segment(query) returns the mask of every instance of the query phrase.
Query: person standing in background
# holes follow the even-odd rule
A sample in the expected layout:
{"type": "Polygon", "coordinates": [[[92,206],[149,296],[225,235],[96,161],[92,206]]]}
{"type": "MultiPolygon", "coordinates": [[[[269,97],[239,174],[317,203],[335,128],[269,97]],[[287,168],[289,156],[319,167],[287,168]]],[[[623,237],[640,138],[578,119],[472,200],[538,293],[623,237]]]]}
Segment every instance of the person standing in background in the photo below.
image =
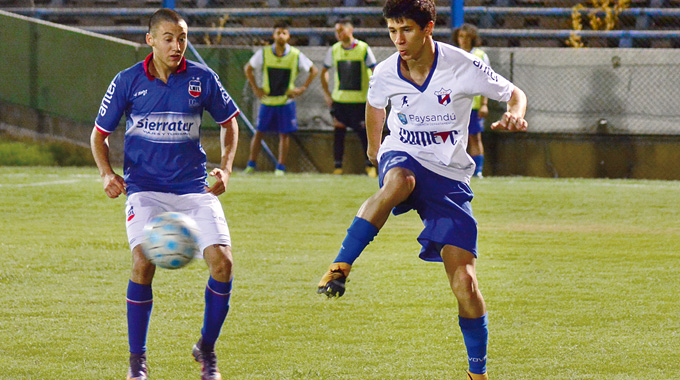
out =
{"type": "MultiPolygon", "coordinates": [[[[335,34],[338,42],[331,46],[326,55],[321,73],[321,82],[325,100],[331,109],[334,131],[334,174],[339,175],[343,173],[342,169],[347,127],[353,129],[359,137],[365,155],[368,147],[366,133],[365,118],[366,96],[368,89],[368,81],[377,62],[373,53],[368,44],[355,38],[353,34],[354,27],[351,20],[345,18],[338,20],[335,24],[335,34]],[[329,69],[335,69],[334,84],[332,94],[329,88],[329,69]]],[[[377,171],[366,155],[366,173],[372,177],[377,177],[377,171]]]]}
{"type": "Polygon", "coordinates": [[[286,171],[286,160],[290,144],[290,133],[297,131],[296,105],[294,99],[304,93],[318,73],[316,66],[298,49],[289,45],[290,35],[288,24],[278,23],[274,26],[273,35],[274,43],[259,50],[254,54],[246,65],[244,70],[247,79],[254,93],[261,102],[257,123],[257,130],[251,141],[249,160],[243,173],[252,174],[256,168],[256,161],[261,149],[261,143],[265,132],[275,132],[279,134],[279,144],[278,161],[274,174],[281,177],[286,171]],[[310,72],[302,87],[295,87],[295,81],[300,71],[310,72]],[[255,70],[263,70],[262,88],[257,84],[254,73],[255,70]]]}

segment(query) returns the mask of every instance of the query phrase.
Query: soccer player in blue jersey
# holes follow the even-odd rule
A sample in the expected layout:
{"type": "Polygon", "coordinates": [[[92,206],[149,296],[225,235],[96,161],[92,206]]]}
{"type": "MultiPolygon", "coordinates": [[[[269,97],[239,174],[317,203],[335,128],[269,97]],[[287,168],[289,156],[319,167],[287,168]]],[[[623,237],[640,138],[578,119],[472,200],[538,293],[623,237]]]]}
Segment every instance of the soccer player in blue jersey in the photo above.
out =
{"type": "Polygon", "coordinates": [[[218,369],[214,346],[228,312],[232,283],[232,256],[229,230],[218,196],[225,192],[230,177],[238,139],[238,125],[235,117],[239,111],[213,71],[204,65],[184,59],[187,43],[187,23],[178,13],[169,9],[159,9],[150,19],[146,41],[153,51],[144,61],[118,73],[111,83],[103,99],[91,136],[91,148],[102,178],[106,195],[111,198],[126,194],[126,227],[133,260],[131,277],[127,289],[127,316],[130,357],[127,380],[147,380],[146,344],[148,327],[153,301],[152,282],[156,268],[144,256],[141,245],[144,225],[156,215],[168,211],[182,212],[195,220],[200,230],[199,245],[210,272],[205,292],[205,311],[201,335],[192,352],[196,361],[202,364],[201,380],[222,380],[218,369]],[[206,109],[221,126],[220,140],[222,149],[220,166],[209,173],[217,181],[210,187],[207,181],[206,155],[200,143],[200,127],[202,114],[206,109]],[[110,165],[108,137],[116,128],[123,113],[126,117],[124,152],[124,176],[116,174],[110,165]]]}
{"type": "Polygon", "coordinates": [[[433,40],[432,35],[436,14],[434,0],[387,0],[383,10],[391,40],[399,51],[376,66],[369,86],[366,113],[369,158],[378,165],[380,189],[363,203],[349,229],[336,258],[318,284],[318,293],[331,297],[344,295],[346,279],[354,262],[383,226],[392,212],[396,215],[416,209],[425,227],[417,239],[421,245],[420,258],[427,261],[443,262],[452,291],[458,302],[459,324],[467,350],[469,366],[466,377],[471,380],[488,379],[486,368],[488,335],[488,317],[485,304],[476,279],[477,227],[471,208],[472,192],[468,184],[476,166],[466,151],[469,118],[474,96],[481,95],[507,103],[507,110],[499,121],[492,124],[491,128],[512,131],[526,131],[528,122],[524,119],[527,101],[524,92],[496,73],[478,58],[458,48],[433,40]],[[381,142],[388,103],[392,106],[386,123],[391,133],[381,142]]]}

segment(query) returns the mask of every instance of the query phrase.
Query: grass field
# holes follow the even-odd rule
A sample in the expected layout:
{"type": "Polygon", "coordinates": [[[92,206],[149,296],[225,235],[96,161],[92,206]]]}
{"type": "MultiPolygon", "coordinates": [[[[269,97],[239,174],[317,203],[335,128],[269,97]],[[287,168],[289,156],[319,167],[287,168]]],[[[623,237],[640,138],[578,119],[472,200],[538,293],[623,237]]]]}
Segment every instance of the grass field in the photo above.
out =
{"type": "MultiPolygon", "coordinates": [[[[476,195],[473,205],[480,228],[478,274],[490,315],[489,371],[493,379],[680,379],[680,183],[656,181],[487,178],[472,183],[476,195]]],[[[358,206],[378,188],[375,180],[360,176],[290,175],[282,179],[263,174],[247,176],[235,174],[222,200],[231,230],[236,267],[236,278],[231,310],[217,348],[224,379],[465,379],[466,360],[453,299],[441,264],[419,261],[416,237],[422,226],[415,212],[392,218],[355,264],[345,297],[331,301],[315,294],[316,283],[334,257],[358,206]]],[[[131,262],[124,229],[124,199],[106,199],[95,168],[0,168],[0,258],[0,379],[123,379],[128,364],[124,296],[131,262]]],[[[199,379],[199,365],[189,355],[200,330],[207,270],[202,260],[178,271],[158,270],[154,284],[154,304],[148,346],[151,379],[199,379]]]]}

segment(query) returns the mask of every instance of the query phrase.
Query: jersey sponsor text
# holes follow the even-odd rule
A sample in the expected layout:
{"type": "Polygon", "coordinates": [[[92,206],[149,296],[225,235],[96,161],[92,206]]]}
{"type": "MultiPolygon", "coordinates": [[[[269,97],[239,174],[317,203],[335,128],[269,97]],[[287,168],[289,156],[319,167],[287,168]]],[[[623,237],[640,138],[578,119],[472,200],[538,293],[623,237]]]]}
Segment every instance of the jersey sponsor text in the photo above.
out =
{"type": "Polygon", "coordinates": [[[109,86],[100,106],[99,115],[104,117],[106,113],[113,97],[114,91],[115,93],[116,86],[115,82],[111,82],[110,86],[109,86]]]}

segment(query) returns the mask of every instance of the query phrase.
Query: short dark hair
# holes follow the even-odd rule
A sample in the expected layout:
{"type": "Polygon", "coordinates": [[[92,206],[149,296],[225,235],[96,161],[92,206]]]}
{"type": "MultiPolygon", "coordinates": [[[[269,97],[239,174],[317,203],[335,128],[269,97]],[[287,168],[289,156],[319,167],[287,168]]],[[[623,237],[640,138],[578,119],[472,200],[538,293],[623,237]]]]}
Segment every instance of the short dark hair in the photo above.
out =
{"type": "Polygon", "coordinates": [[[348,24],[353,26],[353,23],[351,19],[347,17],[341,17],[343,18],[339,18],[335,23],[336,24],[341,24],[343,25],[348,24]]]}
{"type": "Polygon", "coordinates": [[[288,30],[291,28],[287,22],[283,21],[278,21],[280,22],[275,23],[273,27],[273,30],[280,29],[278,28],[288,30]]]}
{"type": "Polygon", "coordinates": [[[383,8],[383,15],[385,19],[393,19],[397,20],[404,19],[411,19],[422,28],[425,28],[430,21],[435,22],[436,20],[436,7],[433,0],[387,0],[383,8]]]}
{"type": "Polygon", "coordinates": [[[477,47],[481,45],[481,39],[478,33],[478,29],[474,24],[464,23],[459,27],[454,30],[452,34],[452,41],[454,45],[459,47],[458,44],[458,35],[460,31],[465,31],[471,39],[471,43],[472,47],[477,47]]]}
{"type": "Polygon", "coordinates": [[[154,13],[149,20],[149,33],[159,24],[164,21],[176,23],[179,23],[183,21],[186,22],[182,16],[174,10],[167,8],[161,8],[154,13]]]}

